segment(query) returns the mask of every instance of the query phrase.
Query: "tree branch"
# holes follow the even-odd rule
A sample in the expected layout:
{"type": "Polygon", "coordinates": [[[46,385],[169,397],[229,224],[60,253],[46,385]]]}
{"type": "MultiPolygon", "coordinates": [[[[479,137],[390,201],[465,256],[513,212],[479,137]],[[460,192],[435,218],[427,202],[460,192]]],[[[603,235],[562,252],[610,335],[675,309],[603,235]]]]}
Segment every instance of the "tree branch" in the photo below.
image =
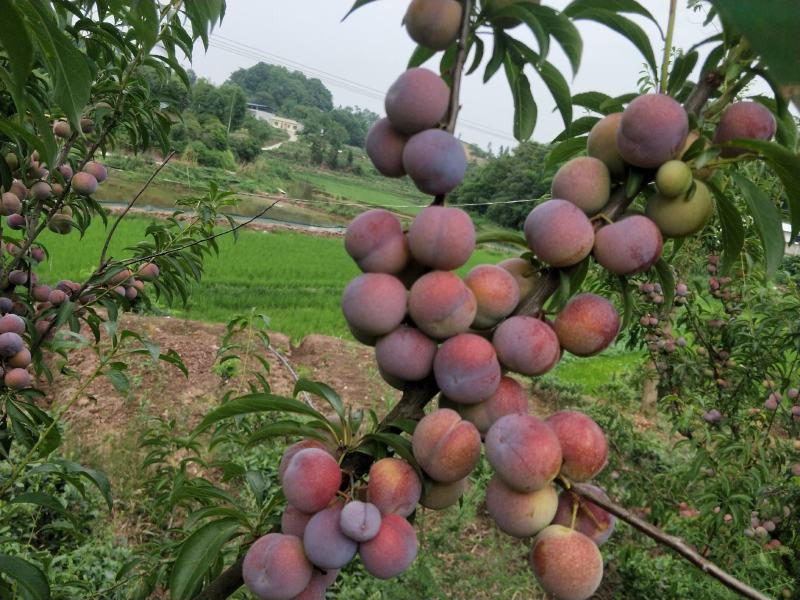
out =
{"type": "Polygon", "coordinates": [[[172,150],[144,184],[137,194],[131,200],[126,207],[118,216],[107,235],[100,255],[99,264],[99,269],[104,267],[106,256],[110,243],[117,228],[122,219],[126,216],[132,207],[152,183],[161,171],[165,168],[168,163],[175,155],[176,151],[172,150]]]}
{"type": "Polygon", "coordinates": [[[569,489],[624,521],[658,543],[673,550],[707,574],[716,579],[729,589],[739,594],[743,597],[755,600],[770,600],[770,598],[740,581],[707,559],[678,538],[667,534],[657,527],[636,516],[623,507],[595,493],[588,484],[572,483],[569,489]]]}
{"type": "MultiPolygon", "coordinates": [[[[455,63],[453,69],[453,77],[445,130],[452,134],[454,132],[460,108],[460,92],[464,66],[466,61],[468,51],[467,42],[469,35],[473,0],[464,0],[463,5],[462,20],[461,27],[457,44],[457,53],[455,63]]],[[[434,198],[432,205],[444,206],[445,202],[446,194],[440,194],[434,198]]]]}

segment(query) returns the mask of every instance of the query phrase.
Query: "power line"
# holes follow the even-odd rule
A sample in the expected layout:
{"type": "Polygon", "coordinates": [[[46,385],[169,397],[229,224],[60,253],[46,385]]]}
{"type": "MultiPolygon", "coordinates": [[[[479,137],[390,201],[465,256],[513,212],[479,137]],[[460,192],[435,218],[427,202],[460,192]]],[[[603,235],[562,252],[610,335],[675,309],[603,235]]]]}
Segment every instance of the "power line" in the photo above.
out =
{"type": "MultiPolygon", "coordinates": [[[[246,58],[259,61],[260,60],[297,70],[308,76],[317,78],[332,86],[349,91],[368,98],[383,102],[386,92],[292,60],[225,37],[214,33],[211,38],[210,46],[246,58]]],[[[483,124],[462,118],[458,122],[463,128],[512,141],[517,141],[504,132],[483,124]]]]}

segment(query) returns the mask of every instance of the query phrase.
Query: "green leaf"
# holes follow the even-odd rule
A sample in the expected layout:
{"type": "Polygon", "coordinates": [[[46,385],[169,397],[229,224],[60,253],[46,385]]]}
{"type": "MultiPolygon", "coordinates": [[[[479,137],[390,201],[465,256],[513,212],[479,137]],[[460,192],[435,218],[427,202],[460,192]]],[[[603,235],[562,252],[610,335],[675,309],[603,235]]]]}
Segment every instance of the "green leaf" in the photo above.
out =
{"type": "Polygon", "coordinates": [[[66,35],[54,18],[52,8],[43,0],[18,0],[23,8],[23,13],[30,22],[29,30],[33,35],[54,86],[53,92],[54,98],[67,116],[74,130],[78,128],[81,113],[88,102],[91,92],[92,80],[86,58],[77,48],[74,41],[66,35]]]}
{"type": "Polygon", "coordinates": [[[692,51],[678,56],[675,60],[668,78],[667,90],[670,95],[674,95],[678,93],[692,72],[699,58],[699,54],[695,51],[692,51]]]}
{"type": "Polygon", "coordinates": [[[547,6],[533,4],[528,7],[536,16],[541,24],[559,44],[569,60],[573,75],[576,74],[580,65],[583,43],[579,32],[568,16],[547,6]]]}
{"type": "Polygon", "coordinates": [[[532,65],[544,82],[554,99],[567,129],[571,126],[572,118],[572,105],[569,85],[559,70],[523,43],[513,40],[513,47],[520,55],[521,59],[527,61],[532,65]]]}
{"type": "Polygon", "coordinates": [[[670,311],[673,305],[675,293],[675,280],[673,271],[671,266],[662,258],[655,263],[654,267],[659,278],[661,284],[664,297],[664,310],[668,312],[670,311]]]}
{"type": "Polygon", "coordinates": [[[572,97],[572,105],[582,106],[600,114],[607,115],[616,112],[621,112],[624,108],[621,102],[617,102],[614,98],[606,94],[599,92],[586,92],[577,94],[572,97]]]}
{"type": "Polygon", "coordinates": [[[546,158],[544,170],[549,171],[567,160],[581,153],[586,151],[587,137],[582,136],[565,140],[552,147],[546,158]]]}
{"type": "Polygon", "coordinates": [[[297,421],[285,420],[281,420],[263,426],[258,429],[248,437],[245,443],[246,447],[251,447],[265,440],[285,436],[299,436],[305,438],[313,438],[327,443],[330,439],[329,436],[319,429],[312,427],[307,423],[302,423],[297,421]]]}
{"type": "Polygon", "coordinates": [[[375,432],[364,436],[363,441],[376,441],[393,449],[396,454],[413,466],[422,478],[422,471],[413,454],[411,444],[409,440],[397,434],[384,432],[375,432]]]}
{"type": "Polygon", "coordinates": [[[292,396],[296,397],[300,392],[307,392],[324,399],[334,410],[339,418],[341,423],[345,423],[345,410],[344,405],[340,397],[331,387],[324,383],[311,381],[306,379],[299,379],[295,385],[292,396]]]}
{"type": "Polygon", "coordinates": [[[137,35],[145,51],[149,52],[157,42],[159,30],[159,16],[156,4],[153,0],[129,0],[129,22],[137,35]]]}
{"type": "Polygon", "coordinates": [[[797,58],[800,54],[800,11],[795,0],[770,0],[769,10],[764,10],[764,6],[756,2],[712,0],[714,5],[725,20],[735,26],[743,35],[768,66],[770,70],[781,83],[788,85],[800,83],[800,72],[797,67],[797,58]]]}
{"type": "Polygon", "coordinates": [[[0,18],[0,40],[2,40],[2,46],[8,56],[8,62],[11,74],[9,78],[8,87],[13,97],[18,113],[24,114],[27,106],[25,86],[33,68],[33,46],[23,19],[13,2],[4,2],[2,8],[2,18],[0,18]]]}
{"type": "Polygon", "coordinates": [[[117,392],[121,394],[127,394],[130,390],[130,381],[125,373],[116,369],[111,369],[105,372],[105,376],[111,383],[117,392]]]}
{"type": "Polygon", "coordinates": [[[594,8],[604,9],[619,13],[627,13],[636,14],[646,17],[656,25],[661,30],[660,24],[650,12],[640,4],[634,0],[574,0],[562,11],[565,15],[572,16],[583,9],[594,8]]]}
{"type": "Polygon", "coordinates": [[[488,82],[504,62],[506,55],[506,39],[510,39],[505,33],[497,32],[494,37],[493,53],[488,62],[484,72],[483,79],[484,83],[488,82]]]}
{"type": "Polygon", "coordinates": [[[728,274],[733,265],[738,261],[745,242],[745,233],[741,215],[734,202],[712,182],[708,181],[706,185],[713,192],[716,202],[716,207],[721,226],[722,250],[720,269],[721,274],[728,274]]]}
{"type": "Polygon", "coordinates": [[[18,495],[9,501],[13,504],[32,504],[51,509],[64,516],[72,518],[58,499],[52,495],[40,492],[29,492],[18,495]]]}
{"type": "Polygon", "coordinates": [[[2,554],[0,554],[0,572],[4,574],[17,582],[18,588],[24,600],[49,600],[50,596],[50,587],[46,576],[42,570],[37,566],[20,558],[2,554]]]}
{"type": "Polygon", "coordinates": [[[284,412],[307,415],[326,422],[325,417],[307,404],[291,398],[271,394],[257,393],[240,397],[230,401],[208,414],[195,429],[192,434],[194,437],[215,423],[222,420],[236,416],[261,412],[284,412]]]}
{"type": "Polygon", "coordinates": [[[485,45],[482,39],[476,36],[474,39],[475,48],[475,52],[472,63],[468,70],[466,71],[466,75],[470,75],[477,70],[483,58],[485,50],[485,45]]]}
{"type": "Polygon", "coordinates": [[[376,0],[356,0],[356,1],[348,12],[343,18],[342,21],[343,21],[355,11],[365,5],[376,0]]]}
{"type": "Polygon", "coordinates": [[[657,75],[657,67],[654,53],[648,36],[641,27],[629,19],[609,10],[598,8],[588,8],[586,9],[576,10],[572,16],[576,20],[590,20],[604,25],[611,29],[616,31],[629,40],[641,52],[653,73],[657,75]]]}
{"type": "Polygon", "coordinates": [[[519,141],[525,141],[530,138],[535,127],[537,116],[537,108],[531,92],[529,81],[519,67],[507,56],[504,62],[507,79],[512,93],[514,103],[513,136],[519,141]]]}
{"type": "Polygon", "coordinates": [[[407,67],[409,69],[420,66],[436,54],[436,51],[421,45],[418,45],[415,49],[410,58],[407,67]]]}
{"type": "Polygon", "coordinates": [[[164,362],[171,364],[180,370],[184,375],[187,379],[189,375],[188,369],[179,354],[173,349],[169,349],[168,352],[159,354],[158,359],[164,362]]]}
{"type": "Polygon", "coordinates": [[[97,470],[88,468],[75,462],[61,459],[59,459],[52,462],[62,467],[68,474],[76,474],[90,481],[100,492],[106,502],[110,511],[113,507],[113,503],[110,483],[105,474],[97,470]]]}
{"type": "Polygon", "coordinates": [[[783,232],[780,212],[770,197],[760,188],[744,177],[736,173],[731,177],[740,190],[752,216],[764,249],[766,274],[768,279],[775,274],[783,259],[785,248],[785,241],[783,232]]]}
{"type": "Polygon", "coordinates": [[[731,145],[747,148],[757,152],[763,156],[783,184],[788,202],[791,224],[792,239],[800,233],[800,156],[776,143],[757,140],[736,140],[731,145]]]}
{"type": "Polygon", "coordinates": [[[169,580],[170,600],[192,600],[205,575],[217,559],[222,548],[239,530],[240,524],[237,520],[226,518],[208,523],[190,535],[181,546],[171,572],[169,580]]]}

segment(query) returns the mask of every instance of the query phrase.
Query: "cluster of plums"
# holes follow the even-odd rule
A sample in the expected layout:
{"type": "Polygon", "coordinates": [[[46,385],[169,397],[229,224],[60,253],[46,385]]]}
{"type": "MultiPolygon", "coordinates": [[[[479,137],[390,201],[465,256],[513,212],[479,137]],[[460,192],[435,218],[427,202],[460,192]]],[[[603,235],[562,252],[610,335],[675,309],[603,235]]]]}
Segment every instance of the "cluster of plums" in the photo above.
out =
{"type": "MultiPolygon", "coordinates": [[[[131,302],[144,290],[145,282],[154,281],[159,275],[159,267],[153,263],[147,263],[140,266],[135,272],[125,269],[113,275],[107,283],[82,292],[82,284],[69,280],[61,280],[53,287],[40,283],[36,274],[25,269],[12,270],[8,275],[7,282],[0,293],[0,357],[2,361],[0,373],[7,388],[22,389],[32,386],[32,378],[27,369],[31,363],[31,352],[25,337],[29,320],[32,325],[31,337],[42,336],[46,339],[52,339],[57,331],[54,325],[57,315],[54,309],[69,301],[84,305],[94,302],[100,294],[112,293],[131,302]],[[18,292],[16,288],[23,288],[23,293],[18,292]]],[[[41,262],[46,257],[41,247],[31,247],[29,257],[32,263],[41,262]]],[[[12,255],[18,255],[21,249],[16,243],[8,242],[5,249],[12,255]]],[[[76,312],[80,314],[83,309],[79,307],[76,312]]]]}
{"type": "Polygon", "coordinates": [[[365,569],[376,578],[387,579],[399,575],[409,567],[416,557],[418,545],[415,529],[406,519],[416,508],[422,493],[422,484],[416,472],[407,462],[394,458],[384,458],[371,465],[367,486],[340,493],[343,474],[333,450],[318,440],[304,440],[288,448],[279,465],[279,478],[288,504],[281,518],[281,533],[270,533],[254,542],[243,561],[243,578],[250,591],[260,600],[324,600],[326,588],[334,581],[340,569],[345,566],[358,554],[365,569]]]}
{"type": "Polygon", "coordinates": [[[386,117],[377,121],[370,130],[366,138],[366,151],[378,171],[388,177],[400,177],[407,174],[422,192],[435,196],[450,193],[463,179],[467,164],[466,154],[461,142],[450,133],[439,127],[447,115],[450,99],[450,88],[440,76],[425,68],[412,68],[403,73],[388,90],[385,100],[386,117]]]}
{"type": "MultiPolygon", "coordinates": [[[[107,179],[108,173],[105,165],[93,161],[86,164],[77,174],[69,162],[64,162],[53,174],[48,170],[47,165],[40,162],[38,152],[34,151],[25,164],[21,164],[16,154],[10,153],[5,156],[5,160],[15,178],[8,191],[4,192],[0,201],[0,214],[7,217],[7,226],[13,230],[24,230],[27,226],[27,219],[23,212],[23,202],[27,201],[44,208],[49,208],[62,200],[67,186],[78,195],[89,196],[95,193],[99,184],[107,179]]],[[[64,204],[47,222],[47,227],[53,232],[64,235],[72,231],[72,211],[68,204],[64,204]]],[[[70,125],[65,121],[56,121],[52,127],[57,137],[71,137],[70,125]]],[[[81,123],[84,133],[89,133],[94,129],[90,119],[82,119],[81,123]]]]}
{"type": "Polygon", "coordinates": [[[342,304],[344,316],[355,337],[367,345],[374,345],[379,370],[388,383],[403,390],[407,382],[421,381],[432,374],[447,399],[464,404],[477,404],[488,399],[499,389],[503,368],[524,375],[541,375],[554,368],[564,349],[580,357],[598,354],[614,341],[621,325],[618,313],[611,302],[595,294],[579,294],[569,301],[552,323],[531,316],[511,315],[521,302],[520,288],[532,288],[533,267],[524,261],[512,260],[496,265],[477,265],[463,279],[451,271],[466,263],[475,246],[474,227],[468,215],[460,209],[431,206],[421,210],[405,234],[397,217],[382,208],[365,212],[352,222],[345,235],[345,248],[365,273],[352,280],[343,293],[342,304]]]}
{"type": "Polygon", "coordinates": [[[764,519],[759,511],[752,511],[750,525],[744,531],[744,536],[757,538],[762,543],[764,550],[770,550],[781,547],[781,542],[776,536],[776,532],[784,518],[790,517],[792,510],[787,506],[783,506],[780,514],[782,515],[764,519]]]}
{"type": "MultiPolygon", "coordinates": [[[[326,588],[334,581],[339,571],[358,555],[367,573],[384,580],[402,574],[413,562],[419,548],[414,528],[407,520],[420,504],[435,511],[454,505],[469,486],[469,476],[481,457],[481,434],[474,422],[449,408],[438,408],[420,420],[411,438],[414,457],[424,472],[424,480],[408,462],[397,458],[383,458],[371,466],[366,484],[358,482],[342,493],[343,473],[337,461],[338,456],[328,445],[316,440],[303,440],[288,448],[279,465],[279,477],[287,503],[281,521],[281,533],[268,533],[250,547],[243,564],[243,578],[250,591],[261,600],[324,600],[326,588]]],[[[614,527],[614,516],[567,489],[558,496],[552,482],[559,473],[573,481],[585,481],[595,476],[606,464],[609,446],[601,429],[591,418],[579,412],[561,411],[543,421],[527,413],[527,398],[517,382],[504,377],[504,394],[515,398],[516,406],[494,421],[483,413],[480,418],[490,422],[485,437],[487,459],[496,471],[486,490],[486,508],[500,530],[519,538],[535,537],[530,557],[532,568],[545,590],[565,600],[589,598],[602,580],[603,562],[598,547],[608,539],[614,527]]],[[[595,487],[592,491],[604,497],[604,491],[595,487]]]]}

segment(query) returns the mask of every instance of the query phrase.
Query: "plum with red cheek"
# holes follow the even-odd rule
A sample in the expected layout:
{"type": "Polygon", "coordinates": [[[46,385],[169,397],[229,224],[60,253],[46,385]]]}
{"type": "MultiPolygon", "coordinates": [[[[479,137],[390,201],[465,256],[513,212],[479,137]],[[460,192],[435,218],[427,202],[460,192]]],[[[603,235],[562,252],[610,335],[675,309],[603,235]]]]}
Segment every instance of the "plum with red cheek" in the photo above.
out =
{"type": "Polygon", "coordinates": [[[347,252],[364,272],[375,272],[393,274],[401,272],[406,266],[409,260],[408,244],[400,222],[391,212],[381,209],[374,209],[362,213],[351,222],[345,234],[345,248],[347,252]]]}
{"type": "Polygon", "coordinates": [[[412,448],[415,458],[420,466],[431,479],[441,483],[452,483],[468,476],[476,466],[480,457],[481,447],[480,435],[474,425],[462,419],[455,411],[447,409],[439,409],[426,416],[417,424],[412,439],[412,448]]]}
{"type": "Polygon", "coordinates": [[[395,458],[388,457],[375,462],[370,469],[367,490],[367,500],[377,507],[382,514],[394,513],[406,518],[414,511],[422,494],[422,483],[413,467],[408,462],[395,458]]]}
{"type": "Polygon", "coordinates": [[[367,572],[380,579],[388,579],[399,575],[408,569],[416,557],[418,549],[418,543],[413,526],[403,518],[392,513],[383,516],[378,534],[370,540],[359,545],[359,554],[367,572]]]}
{"type": "Polygon", "coordinates": [[[545,422],[553,429],[562,447],[563,462],[561,470],[564,475],[576,481],[588,481],[601,472],[608,460],[608,444],[605,434],[598,424],[588,416],[580,412],[574,411],[560,411],[548,417],[545,422]]]}
{"type": "Polygon", "coordinates": [[[367,336],[379,336],[387,334],[399,326],[406,314],[407,302],[407,292],[402,283],[396,278],[390,275],[382,273],[366,273],[357,277],[349,283],[343,294],[341,305],[346,320],[351,327],[367,336]]]}
{"type": "Polygon", "coordinates": [[[620,320],[618,312],[611,302],[600,296],[588,293],[583,293],[572,298],[556,318],[553,327],[562,348],[577,356],[585,357],[597,354],[605,349],[615,340],[620,328],[620,320]]]}
{"type": "Polygon", "coordinates": [[[600,585],[603,574],[603,560],[597,545],[590,539],[581,533],[559,525],[551,525],[539,533],[534,542],[530,557],[531,566],[537,579],[544,590],[561,600],[586,600],[592,596],[600,585]]]}
{"type": "Polygon", "coordinates": [[[433,367],[434,375],[438,386],[449,400],[466,404],[475,404],[487,399],[496,391],[500,384],[501,370],[495,350],[491,343],[479,335],[464,333],[451,338],[444,342],[436,354],[433,367]]]}
{"type": "Polygon", "coordinates": [[[260,600],[290,600],[302,592],[311,580],[313,567],[305,555],[302,541],[298,537],[272,533],[262,537],[252,545],[245,556],[242,567],[243,580],[250,592],[260,600]]]}
{"type": "Polygon", "coordinates": [[[599,264],[612,273],[619,275],[633,275],[646,271],[656,263],[661,256],[663,247],[663,241],[661,233],[657,225],[645,216],[633,215],[602,227],[596,232],[593,252],[595,258],[599,264]]]}
{"type": "Polygon", "coordinates": [[[485,329],[493,327],[512,313],[519,303],[520,298],[519,287],[513,275],[500,266],[485,264],[472,268],[463,280],[475,296],[477,303],[477,313],[472,327],[476,329],[485,329]]]}
{"type": "Polygon", "coordinates": [[[635,166],[649,169],[656,168],[677,156],[683,148],[689,132],[688,116],[682,105],[666,94],[646,94],[638,97],[631,102],[623,112],[617,134],[617,146],[621,156],[628,163],[635,166]]]}
{"type": "Polygon", "coordinates": [[[532,415],[524,414],[513,414],[502,417],[492,425],[486,436],[485,445],[487,459],[500,477],[508,486],[520,492],[530,492],[544,488],[556,477],[562,465],[562,452],[558,438],[553,430],[542,420],[532,415]]]}
{"type": "Polygon", "coordinates": [[[540,260],[554,267],[568,267],[581,262],[591,251],[594,241],[594,229],[589,219],[581,209],[567,200],[553,199],[544,202],[535,207],[527,216],[524,226],[524,232],[529,247],[540,260]]]}
{"type": "Polygon", "coordinates": [[[394,130],[402,134],[409,135],[436,127],[444,118],[449,105],[450,89],[444,80],[434,72],[424,68],[412,68],[402,73],[389,89],[385,98],[385,107],[387,116],[394,130]]]}
{"type": "Polygon", "coordinates": [[[466,212],[459,208],[436,206],[429,206],[421,211],[410,225],[408,235],[408,244],[413,258],[420,264],[437,270],[448,271],[459,268],[468,261],[475,247],[476,234],[472,220],[466,212]]]}
{"type": "Polygon", "coordinates": [[[557,336],[549,325],[538,319],[526,316],[514,316],[502,322],[495,330],[492,341],[497,353],[498,358],[502,365],[512,371],[527,375],[541,375],[553,368],[560,359],[561,352],[557,336]]]}

